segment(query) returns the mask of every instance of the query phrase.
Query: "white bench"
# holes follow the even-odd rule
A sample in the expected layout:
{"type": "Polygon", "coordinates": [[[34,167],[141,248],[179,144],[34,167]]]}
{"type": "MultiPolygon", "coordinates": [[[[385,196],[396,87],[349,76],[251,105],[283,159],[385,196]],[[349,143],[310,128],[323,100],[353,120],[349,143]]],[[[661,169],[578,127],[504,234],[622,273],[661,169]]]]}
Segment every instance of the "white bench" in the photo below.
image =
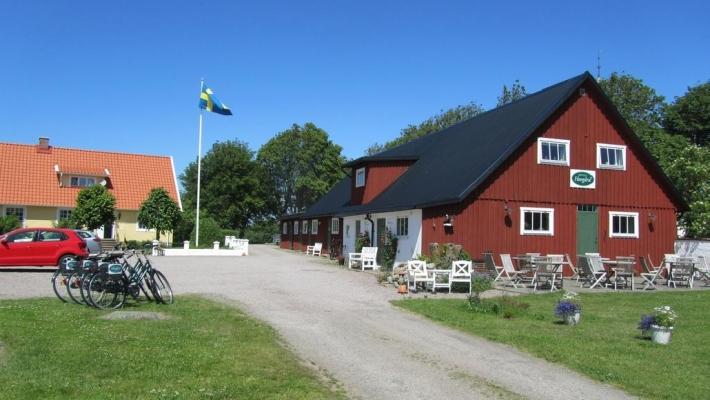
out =
{"type": "Polygon", "coordinates": [[[317,242],[313,245],[308,245],[306,251],[306,255],[321,256],[322,250],[322,243],[318,242],[317,242]]]}
{"type": "Polygon", "coordinates": [[[359,262],[363,271],[367,268],[375,270],[381,268],[377,264],[376,259],[378,248],[376,247],[363,247],[360,253],[348,253],[348,266],[351,270],[355,264],[359,262]]]}

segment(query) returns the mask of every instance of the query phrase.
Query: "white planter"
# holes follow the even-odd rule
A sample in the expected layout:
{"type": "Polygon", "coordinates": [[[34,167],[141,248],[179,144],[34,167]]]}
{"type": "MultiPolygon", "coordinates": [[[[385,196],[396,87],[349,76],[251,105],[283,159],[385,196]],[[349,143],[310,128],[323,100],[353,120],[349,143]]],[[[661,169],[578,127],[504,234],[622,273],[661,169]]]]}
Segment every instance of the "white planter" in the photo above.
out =
{"type": "Polygon", "coordinates": [[[665,345],[670,343],[672,331],[673,327],[664,327],[656,325],[651,325],[652,335],[652,341],[655,343],[663,344],[665,345]]]}
{"type": "Polygon", "coordinates": [[[566,324],[571,325],[576,325],[579,323],[581,316],[581,315],[580,311],[576,311],[574,315],[566,317],[566,321],[565,319],[566,324]]]}

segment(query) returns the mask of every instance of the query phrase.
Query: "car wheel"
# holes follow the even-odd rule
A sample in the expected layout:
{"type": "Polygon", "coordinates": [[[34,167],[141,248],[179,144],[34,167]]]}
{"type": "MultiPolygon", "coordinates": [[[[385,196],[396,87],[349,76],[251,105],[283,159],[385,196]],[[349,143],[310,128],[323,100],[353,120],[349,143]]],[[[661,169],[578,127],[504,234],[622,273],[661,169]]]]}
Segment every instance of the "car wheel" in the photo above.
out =
{"type": "Polygon", "coordinates": [[[67,254],[60,257],[57,264],[57,265],[60,269],[62,265],[68,261],[73,260],[77,257],[71,254],[67,254]]]}

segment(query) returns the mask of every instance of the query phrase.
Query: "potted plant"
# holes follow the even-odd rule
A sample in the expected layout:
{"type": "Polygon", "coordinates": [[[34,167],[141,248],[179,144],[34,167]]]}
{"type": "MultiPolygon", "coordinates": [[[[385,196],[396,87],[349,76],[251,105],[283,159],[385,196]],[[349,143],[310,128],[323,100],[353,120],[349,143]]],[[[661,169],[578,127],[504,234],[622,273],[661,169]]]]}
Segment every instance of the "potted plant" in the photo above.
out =
{"type": "Polygon", "coordinates": [[[581,316],[581,306],[578,295],[576,293],[568,291],[563,291],[563,295],[558,302],[555,308],[555,315],[568,325],[575,325],[579,323],[581,316]]]}
{"type": "Polygon", "coordinates": [[[645,336],[650,330],[651,334],[651,338],[654,343],[665,344],[669,344],[671,339],[671,335],[674,328],[677,315],[670,306],[662,306],[654,309],[654,315],[644,315],[639,324],[639,328],[645,336]]]}

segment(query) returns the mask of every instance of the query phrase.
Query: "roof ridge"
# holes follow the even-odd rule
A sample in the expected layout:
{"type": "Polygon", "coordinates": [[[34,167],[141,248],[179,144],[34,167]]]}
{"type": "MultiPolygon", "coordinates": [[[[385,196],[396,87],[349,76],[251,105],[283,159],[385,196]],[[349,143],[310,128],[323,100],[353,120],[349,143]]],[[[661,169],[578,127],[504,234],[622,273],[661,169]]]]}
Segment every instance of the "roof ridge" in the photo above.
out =
{"type": "MultiPolygon", "coordinates": [[[[137,156],[148,157],[167,158],[171,157],[167,155],[147,154],[115,151],[107,150],[84,149],[68,147],[56,146],[50,146],[51,149],[66,150],[72,151],[89,152],[96,153],[113,154],[124,155],[137,156]]],[[[38,145],[20,143],[0,142],[0,145],[6,145],[24,147],[34,148],[38,145]]]]}

